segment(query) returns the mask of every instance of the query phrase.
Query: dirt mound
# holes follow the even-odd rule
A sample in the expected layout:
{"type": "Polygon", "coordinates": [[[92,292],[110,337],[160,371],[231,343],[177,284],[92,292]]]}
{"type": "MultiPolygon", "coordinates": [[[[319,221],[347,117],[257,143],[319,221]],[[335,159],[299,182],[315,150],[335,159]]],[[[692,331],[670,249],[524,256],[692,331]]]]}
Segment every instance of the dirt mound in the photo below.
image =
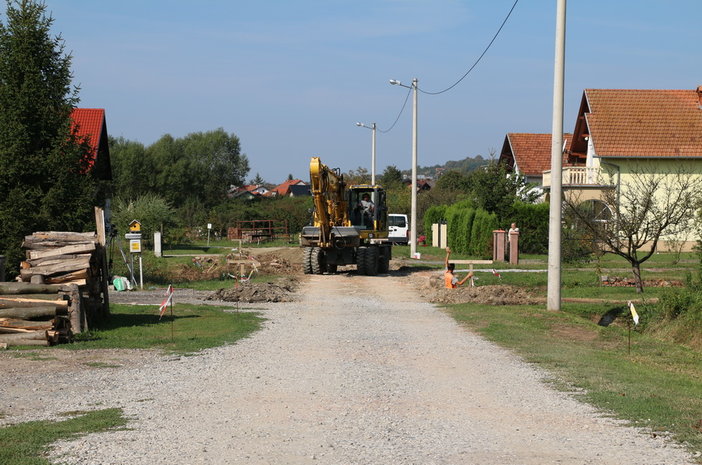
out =
{"type": "Polygon", "coordinates": [[[299,282],[295,279],[288,278],[271,283],[260,283],[244,282],[229,288],[224,288],[216,291],[204,300],[215,300],[231,302],[245,302],[249,303],[264,302],[285,302],[294,301],[294,295],[297,290],[299,282]]]}
{"type": "Polygon", "coordinates": [[[303,253],[301,248],[282,248],[278,250],[268,251],[261,253],[256,253],[254,248],[246,251],[260,263],[259,272],[265,274],[283,275],[298,274],[303,273],[302,266],[303,253]]]}
{"type": "Polygon", "coordinates": [[[447,289],[443,287],[443,276],[426,272],[417,277],[419,292],[424,298],[433,303],[449,304],[464,303],[476,303],[490,305],[522,305],[537,304],[544,300],[534,296],[526,289],[508,285],[490,285],[471,287],[467,285],[453,289],[447,289]]]}
{"type": "MultiPolygon", "coordinates": [[[[603,286],[618,287],[636,287],[636,281],[631,277],[605,276],[601,276],[600,281],[603,286]]],[[[651,279],[649,280],[643,280],[643,287],[682,287],[683,283],[681,280],[651,279]]]]}

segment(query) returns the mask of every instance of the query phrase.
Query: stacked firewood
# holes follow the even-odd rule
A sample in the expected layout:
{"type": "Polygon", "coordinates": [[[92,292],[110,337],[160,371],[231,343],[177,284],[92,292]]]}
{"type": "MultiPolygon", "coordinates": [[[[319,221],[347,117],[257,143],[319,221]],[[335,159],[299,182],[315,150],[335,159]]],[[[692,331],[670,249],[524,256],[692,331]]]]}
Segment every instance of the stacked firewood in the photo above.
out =
{"type": "Polygon", "coordinates": [[[109,303],[107,293],[108,282],[104,241],[94,232],[83,233],[71,232],[36,232],[25,237],[23,246],[26,250],[26,260],[21,263],[20,276],[21,281],[36,284],[48,284],[75,285],[78,289],[75,307],[78,314],[73,316],[72,332],[77,333],[87,330],[90,323],[109,314],[109,303]]]}
{"type": "Polygon", "coordinates": [[[95,273],[91,273],[91,261],[94,266],[97,261],[95,256],[97,240],[95,232],[86,233],[64,232],[37,232],[25,237],[23,246],[26,250],[27,259],[21,266],[20,274],[22,282],[44,283],[49,284],[72,283],[81,286],[85,286],[95,273]]]}
{"type": "Polygon", "coordinates": [[[48,285],[25,283],[10,283],[0,282],[0,343],[3,347],[14,345],[41,345],[46,346],[61,342],[67,342],[72,336],[74,326],[80,328],[81,313],[79,308],[80,294],[77,285],[48,285]]]}

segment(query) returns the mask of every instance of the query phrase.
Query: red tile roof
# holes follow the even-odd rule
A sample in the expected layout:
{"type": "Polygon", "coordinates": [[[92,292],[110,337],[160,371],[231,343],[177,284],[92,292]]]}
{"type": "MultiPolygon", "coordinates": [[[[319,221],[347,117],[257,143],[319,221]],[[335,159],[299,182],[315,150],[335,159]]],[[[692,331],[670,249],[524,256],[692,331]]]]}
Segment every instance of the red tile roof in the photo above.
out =
{"type": "Polygon", "coordinates": [[[702,113],[700,95],[697,90],[644,90],[586,89],[584,93],[584,109],[587,126],[597,157],[702,157],[702,113]]]}
{"type": "Polygon", "coordinates": [[[93,160],[97,154],[105,123],[105,113],[104,109],[93,109],[75,108],[71,115],[73,128],[80,139],[88,142],[92,149],[93,160]]]}
{"type": "Polygon", "coordinates": [[[289,187],[293,185],[306,184],[302,180],[296,179],[291,180],[287,180],[281,184],[277,186],[271,191],[275,193],[274,195],[280,196],[284,196],[288,194],[289,187]]]}
{"type": "MultiPolygon", "coordinates": [[[[520,174],[527,176],[532,176],[541,175],[543,171],[550,169],[551,163],[551,150],[552,138],[551,134],[535,133],[508,133],[506,139],[506,144],[508,144],[515,161],[520,174]]],[[[564,138],[569,145],[573,134],[564,134],[564,138]]]]}

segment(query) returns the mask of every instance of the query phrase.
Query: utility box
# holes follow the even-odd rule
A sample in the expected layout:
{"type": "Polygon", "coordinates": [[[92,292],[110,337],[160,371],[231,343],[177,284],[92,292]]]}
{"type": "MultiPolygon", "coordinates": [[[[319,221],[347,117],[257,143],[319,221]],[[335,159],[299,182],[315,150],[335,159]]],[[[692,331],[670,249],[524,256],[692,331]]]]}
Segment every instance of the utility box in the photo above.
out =
{"type": "Polygon", "coordinates": [[[436,247],[444,249],[447,247],[447,223],[433,223],[432,226],[432,247],[436,247]]]}

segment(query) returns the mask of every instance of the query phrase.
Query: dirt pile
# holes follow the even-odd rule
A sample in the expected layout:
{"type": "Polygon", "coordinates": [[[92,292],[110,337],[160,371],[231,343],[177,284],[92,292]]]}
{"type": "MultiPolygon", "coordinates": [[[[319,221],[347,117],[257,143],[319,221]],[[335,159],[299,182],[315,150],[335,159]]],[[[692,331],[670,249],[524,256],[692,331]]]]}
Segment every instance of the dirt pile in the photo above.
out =
{"type": "Polygon", "coordinates": [[[205,300],[236,302],[258,303],[263,302],[287,302],[294,301],[294,294],[296,293],[299,283],[297,279],[293,278],[287,278],[270,283],[257,283],[245,281],[234,285],[228,288],[224,288],[216,291],[206,298],[205,300]]]}
{"type": "Polygon", "coordinates": [[[265,274],[283,275],[298,274],[302,274],[302,248],[287,248],[278,250],[257,254],[252,250],[252,256],[260,263],[259,272],[265,274]]]}
{"type": "Polygon", "coordinates": [[[541,303],[543,299],[539,299],[523,288],[507,285],[490,285],[470,287],[468,284],[454,289],[447,289],[443,287],[443,276],[435,273],[423,273],[417,277],[418,289],[422,297],[433,303],[447,304],[468,303],[474,303],[490,305],[525,305],[541,303]]]}
{"type": "MultiPolygon", "coordinates": [[[[601,276],[600,281],[603,286],[618,287],[635,287],[636,285],[634,278],[628,278],[613,276],[601,276]]],[[[643,287],[679,287],[683,286],[683,282],[679,280],[652,279],[648,280],[643,280],[643,287]]]]}

